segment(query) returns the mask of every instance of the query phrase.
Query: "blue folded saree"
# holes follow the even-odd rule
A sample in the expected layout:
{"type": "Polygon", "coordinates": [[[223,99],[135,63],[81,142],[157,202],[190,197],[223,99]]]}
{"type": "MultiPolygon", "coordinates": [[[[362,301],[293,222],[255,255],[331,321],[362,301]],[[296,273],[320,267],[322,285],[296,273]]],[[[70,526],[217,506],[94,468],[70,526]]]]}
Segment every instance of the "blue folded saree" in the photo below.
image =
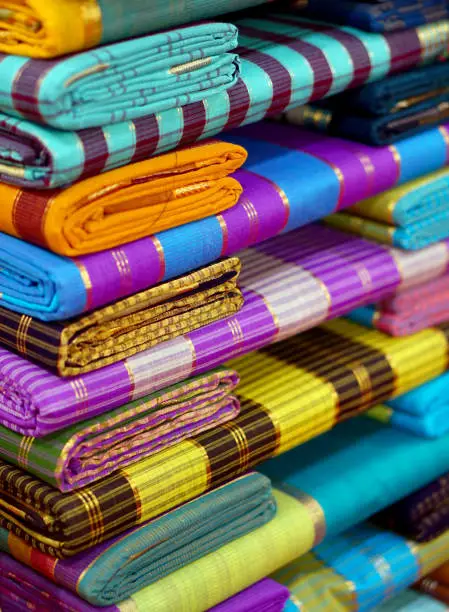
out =
{"type": "Polygon", "coordinates": [[[198,102],[235,84],[239,73],[238,55],[229,52],[237,47],[237,28],[231,24],[205,23],[125,41],[55,60],[43,60],[0,54],[0,110],[4,113],[66,130],[78,130],[125,121],[198,102]]]}
{"type": "Polygon", "coordinates": [[[308,0],[305,10],[305,14],[315,17],[374,32],[382,32],[406,29],[448,18],[449,12],[446,0],[392,0],[370,3],[365,1],[341,0],[308,0]]]}
{"type": "Polygon", "coordinates": [[[388,422],[393,426],[425,438],[440,438],[449,432],[449,374],[445,373],[431,381],[405,394],[386,402],[384,406],[376,407],[369,412],[370,416],[388,422]]]}

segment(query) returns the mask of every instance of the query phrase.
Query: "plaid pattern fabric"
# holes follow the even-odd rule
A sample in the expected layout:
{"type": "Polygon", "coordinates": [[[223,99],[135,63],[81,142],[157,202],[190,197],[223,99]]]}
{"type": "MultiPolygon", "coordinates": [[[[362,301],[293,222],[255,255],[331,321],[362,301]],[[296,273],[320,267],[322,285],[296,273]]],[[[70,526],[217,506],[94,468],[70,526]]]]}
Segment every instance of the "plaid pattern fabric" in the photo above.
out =
{"type": "Polygon", "coordinates": [[[0,529],[0,550],[6,552],[57,584],[94,605],[107,606],[120,602],[137,591],[170,574],[186,564],[190,563],[255,530],[272,520],[276,513],[276,504],[269,479],[253,472],[207,494],[121,536],[68,560],[59,560],[35,551],[24,541],[0,529]]]}
{"type": "Polygon", "coordinates": [[[40,436],[65,427],[80,420],[89,418],[187,378],[193,374],[207,371],[226,361],[311,328],[325,320],[344,314],[363,303],[371,303],[391,294],[397,287],[408,287],[441,275],[446,271],[449,260],[449,243],[444,242],[415,253],[393,250],[320,225],[305,227],[241,253],[243,271],[240,281],[245,304],[237,314],[161,344],[110,366],[66,381],[21,357],[0,347],[0,418],[3,425],[27,435],[40,436]]]}
{"type": "Polygon", "coordinates": [[[57,187],[123,165],[138,161],[248,123],[252,123],[294,107],[403,70],[439,56],[447,47],[449,36],[449,21],[386,36],[369,34],[356,30],[311,22],[289,14],[270,14],[264,19],[244,19],[236,22],[239,32],[241,67],[241,77],[233,87],[191,104],[104,128],[92,128],[78,132],[65,133],[21,119],[0,115],[0,180],[28,187],[57,187]]]}
{"type": "Polygon", "coordinates": [[[82,422],[57,434],[38,439],[21,435],[0,426],[0,457],[6,461],[22,468],[63,491],[72,490],[96,481],[120,468],[134,463],[164,448],[237,417],[240,403],[231,395],[239,381],[237,373],[231,370],[219,369],[197,377],[108,412],[102,416],[82,422]]]}
{"type": "Polygon", "coordinates": [[[332,226],[385,244],[389,244],[399,248],[413,250],[420,249],[449,236],[449,213],[447,209],[447,199],[449,195],[449,170],[443,169],[420,179],[417,179],[379,195],[362,201],[343,212],[339,212],[326,218],[325,222],[332,226]]]}
{"type": "Polygon", "coordinates": [[[182,23],[189,23],[257,5],[271,0],[189,0],[189,4],[159,0],[78,0],[74,3],[70,0],[34,0],[25,6],[20,0],[1,0],[0,5],[0,51],[8,53],[36,57],[53,57],[115,41],[139,36],[175,26],[182,23]]]}
{"type": "Polygon", "coordinates": [[[412,584],[415,580],[424,575],[449,558],[449,531],[431,543],[417,546],[406,540],[387,531],[383,531],[372,526],[362,524],[320,545],[311,553],[307,554],[274,574],[274,578],[288,587],[300,603],[304,612],[312,612],[317,609],[327,612],[367,612],[412,584]]]}
{"type": "Polygon", "coordinates": [[[7,114],[66,130],[78,130],[125,121],[194,103],[230,87],[237,82],[239,71],[238,55],[229,52],[237,47],[237,28],[231,24],[205,23],[133,39],[51,61],[0,54],[0,80],[3,84],[0,100],[0,109],[7,114]]]}
{"type": "MultiPolygon", "coordinates": [[[[311,548],[314,538],[314,526],[313,511],[305,504],[275,489],[274,494],[277,505],[277,513],[273,519],[258,529],[185,566],[137,593],[117,606],[106,608],[106,612],[133,610],[140,612],[165,612],[170,609],[179,612],[202,612],[209,609],[255,583],[311,548]]],[[[74,612],[95,612],[92,607],[68,591],[57,586],[7,555],[0,553],[0,594],[5,593],[4,603],[19,605],[31,601],[37,611],[50,605],[52,610],[65,611],[72,606],[74,612]]]]}
{"type": "Polygon", "coordinates": [[[293,8],[297,5],[300,9],[305,5],[304,11],[306,15],[323,19],[374,32],[389,32],[414,27],[444,19],[449,19],[449,10],[445,0],[391,0],[384,2],[367,3],[366,0],[359,1],[355,0],[312,0],[291,0],[293,8]]]}
{"type": "Polygon", "coordinates": [[[382,525],[403,535],[403,536],[418,542],[425,542],[433,540],[449,529],[449,474],[445,474],[438,479],[398,502],[377,516],[377,521],[382,525]]]}
{"type": "Polygon", "coordinates": [[[408,339],[395,339],[342,320],[336,320],[232,363],[242,376],[238,392],[241,408],[238,418],[142,460],[76,492],[64,494],[19,469],[2,462],[0,469],[0,525],[26,539],[30,545],[54,556],[69,556],[102,542],[169,509],[233,479],[270,456],[280,454],[331,428],[338,422],[360,413],[375,404],[420,384],[444,371],[447,366],[449,328],[443,327],[427,330],[408,339]]]}
{"type": "Polygon", "coordinates": [[[19,354],[57,372],[61,376],[73,376],[118,362],[144,350],[238,312],[243,304],[243,297],[237,285],[241,265],[237,257],[221,261],[187,275],[159,285],[81,317],[64,322],[44,322],[0,307],[0,344],[19,354]]]}

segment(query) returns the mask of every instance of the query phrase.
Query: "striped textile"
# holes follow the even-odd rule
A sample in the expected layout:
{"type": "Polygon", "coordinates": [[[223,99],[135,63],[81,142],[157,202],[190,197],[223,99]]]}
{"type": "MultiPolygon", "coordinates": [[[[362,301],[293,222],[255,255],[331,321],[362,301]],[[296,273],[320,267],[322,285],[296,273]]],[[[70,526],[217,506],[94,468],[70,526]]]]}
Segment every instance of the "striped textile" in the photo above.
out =
{"type": "Polygon", "coordinates": [[[0,469],[0,525],[21,537],[26,537],[33,547],[58,557],[70,556],[117,535],[126,529],[139,524],[234,478],[269,457],[280,454],[330,429],[337,423],[364,411],[374,404],[406,391],[443,372],[448,364],[449,327],[434,328],[406,339],[395,339],[342,320],[336,320],[253,354],[230,362],[242,376],[237,396],[241,405],[240,415],[232,421],[161,451],[75,492],[63,493],[21,470],[1,461],[0,469]],[[27,507],[33,506],[36,511],[23,513],[23,496],[26,491],[27,507]]]}
{"type": "Polygon", "coordinates": [[[7,233],[62,255],[76,256],[118,247],[128,242],[219,213],[235,205],[243,190],[235,178],[228,176],[244,163],[248,154],[241,147],[220,141],[210,141],[113,170],[79,182],[65,189],[44,191],[21,189],[0,182],[0,231],[7,233]]]}
{"type": "Polygon", "coordinates": [[[419,578],[438,566],[449,558],[449,531],[431,543],[417,546],[397,535],[366,524],[361,524],[336,537],[332,538],[315,548],[313,552],[305,555],[274,574],[273,577],[288,587],[300,603],[302,612],[313,612],[318,609],[323,612],[366,612],[377,609],[378,605],[401,592],[419,578]]]}
{"type": "Polygon", "coordinates": [[[347,315],[351,320],[371,328],[375,328],[391,335],[398,336],[408,335],[440,323],[449,320],[449,275],[445,274],[440,277],[410,288],[401,291],[389,298],[382,300],[375,305],[370,305],[358,308],[347,315]]]}
{"type": "Polygon", "coordinates": [[[27,471],[62,491],[69,491],[93,483],[117,470],[132,464],[180,441],[209,430],[238,416],[240,407],[237,399],[232,394],[240,381],[235,371],[222,368],[188,380],[110,411],[99,417],[94,418],[40,439],[21,435],[0,426],[0,458],[27,471]]]}
{"type": "Polygon", "coordinates": [[[215,260],[283,232],[287,232],[414,178],[443,167],[449,158],[449,129],[441,128],[408,140],[393,148],[375,149],[319,135],[292,127],[267,122],[261,126],[249,126],[227,135],[235,142],[244,146],[249,152],[250,163],[233,175],[245,190],[237,205],[218,215],[150,236],[117,248],[73,259],[64,258],[7,235],[0,233],[0,306],[45,320],[62,320],[94,309],[210,263],[215,260]],[[306,184],[298,183],[296,174],[310,177],[306,184]],[[285,167],[294,167],[298,173],[286,173],[285,167]],[[424,147],[429,153],[424,157],[420,153],[424,147]],[[20,264],[20,275],[17,279],[17,268],[20,264]]]}
{"type": "MultiPolygon", "coordinates": [[[[116,363],[140,352],[234,314],[243,306],[243,296],[237,284],[241,266],[240,261],[234,256],[134,295],[80,317],[62,322],[46,322],[0,307],[0,344],[9,349],[54,371],[60,376],[74,376],[116,363]]],[[[119,258],[116,263],[125,266],[124,261],[119,258]]]]}
{"type": "Polygon", "coordinates": [[[364,0],[290,0],[293,7],[297,6],[301,9],[304,5],[304,13],[311,16],[362,29],[373,32],[389,32],[419,26],[423,24],[449,18],[449,10],[446,0],[392,0],[371,3],[364,0]]]}
{"type": "Polygon", "coordinates": [[[380,513],[376,518],[379,524],[417,542],[425,542],[432,541],[449,529],[449,473],[445,473],[441,477],[399,501],[380,513]]]}
{"type": "Polygon", "coordinates": [[[194,104],[229,88],[237,82],[239,74],[238,55],[230,52],[237,47],[238,29],[231,24],[204,23],[133,39],[51,61],[4,54],[0,54],[0,110],[7,114],[64,130],[79,130],[122,122],[172,109],[179,109],[188,104],[194,104]]]}
{"type": "MultiPolygon", "coordinates": [[[[277,515],[269,522],[258,529],[185,566],[142,590],[120,604],[102,609],[108,612],[128,612],[132,610],[136,612],[166,612],[172,610],[179,612],[204,612],[260,580],[311,548],[314,542],[315,535],[313,511],[307,504],[275,490],[274,495],[277,505],[277,515]]],[[[98,608],[94,608],[69,591],[62,589],[6,554],[0,552],[0,598],[3,594],[2,607],[28,604],[31,599],[38,611],[51,604],[51,612],[67,612],[67,605],[77,612],[98,612],[98,608]]]]}
{"type": "Polygon", "coordinates": [[[268,478],[256,473],[250,473],[162,516],[104,544],[100,544],[72,559],[60,560],[38,552],[5,530],[0,528],[0,550],[9,554],[65,589],[96,606],[108,606],[120,602],[134,593],[182,567],[269,523],[276,514],[276,503],[268,478]]]}
{"type": "Polygon", "coordinates": [[[124,39],[131,38],[178,25],[212,17],[267,2],[272,0],[190,0],[182,3],[163,0],[76,0],[27,0],[26,7],[21,0],[0,0],[0,52],[36,57],[54,57],[124,39]]]}
{"type": "Polygon", "coordinates": [[[79,376],[71,380],[64,380],[19,356],[0,348],[0,420],[3,425],[26,435],[40,437],[84,419],[90,418],[221,364],[227,360],[260,348],[311,328],[325,320],[340,316],[365,303],[372,303],[391,293],[398,287],[408,287],[441,275],[447,270],[449,259],[449,242],[441,243],[417,252],[396,251],[320,225],[305,227],[241,253],[243,272],[240,279],[245,304],[237,314],[166,342],[102,369],[79,376]]]}
{"type": "Polygon", "coordinates": [[[445,168],[419,179],[414,180],[371,198],[366,199],[344,211],[332,215],[326,218],[326,223],[334,227],[386,244],[409,250],[421,249],[435,242],[445,239],[449,234],[449,207],[447,203],[449,196],[449,170],[445,168]]]}
{"type": "Polygon", "coordinates": [[[239,54],[241,58],[241,77],[233,87],[191,104],[106,127],[67,133],[21,119],[0,114],[0,180],[28,187],[56,187],[170,150],[248,123],[257,122],[269,115],[361,85],[369,80],[376,80],[437,57],[446,49],[449,39],[449,21],[384,36],[307,21],[293,15],[273,14],[264,19],[248,18],[236,21],[239,32],[239,54]]]}

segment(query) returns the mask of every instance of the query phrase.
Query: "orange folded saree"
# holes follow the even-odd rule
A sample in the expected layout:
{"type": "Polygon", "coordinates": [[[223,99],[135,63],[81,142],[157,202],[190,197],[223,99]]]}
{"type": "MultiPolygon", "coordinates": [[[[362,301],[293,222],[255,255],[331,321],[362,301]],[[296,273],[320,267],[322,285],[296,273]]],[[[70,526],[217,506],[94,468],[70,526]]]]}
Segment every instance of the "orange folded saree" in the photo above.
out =
{"type": "Polygon", "coordinates": [[[210,141],[126,166],[80,181],[66,188],[43,191],[24,189],[0,183],[0,231],[25,240],[63,255],[76,256],[108,249],[165,230],[216,214],[236,204],[242,191],[239,181],[229,176],[245,162],[247,154],[243,147],[220,141],[210,141]]]}

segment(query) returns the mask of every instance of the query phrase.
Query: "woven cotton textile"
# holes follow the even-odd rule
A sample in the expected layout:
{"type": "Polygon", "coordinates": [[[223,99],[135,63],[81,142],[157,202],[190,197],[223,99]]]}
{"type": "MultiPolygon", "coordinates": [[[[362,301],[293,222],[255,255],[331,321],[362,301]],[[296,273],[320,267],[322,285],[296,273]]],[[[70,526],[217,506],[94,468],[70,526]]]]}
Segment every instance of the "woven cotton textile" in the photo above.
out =
{"type": "Polygon", "coordinates": [[[61,586],[73,592],[94,605],[105,606],[121,601],[135,592],[180,568],[220,548],[269,522],[276,514],[276,505],[269,480],[260,474],[253,473],[243,477],[172,511],[103,545],[99,545],[71,559],[61,560],[39,553],[17,538],[0,529],[0,549],[10,554],[61,586]]]}
{"type": "Polygon", "coordinates": [[[0,469],[0,524],[42,551],[61,556],[71,555],[110,538],[232,479],[269,457],[280,454],[330,429],[337,423],[362,412],[374,404],[406,391],[441,373],[447,366],[449,329],[444,327],[431,329],[406,339],[395,339],[339,319],[251,355],[230,362],[242,378],[237,395],[242,409],[236,419],[145,458],[75,492],[63,493],[21,470],[2,462],[0,469]]]}
{"type": "Polygon", "coordinates": [[[268,578],[267,577],[229,599],[211,609],[211,612],[251,612],[255,610],[262,612],[282,612],[285,604],[289,596],[289,591],[283,586],[268,578]]]}
{"type": "Polygon", "coordinates": [[[230,52],[237,47],[237,28],[231,24],[205,23],[133,39],[55,60],[38,60],[0,53],[0,109],[7,114],[66,130],[78,130],[125,121],[194,103],[230,87],[237,82],[239,71],[238,55],[230,52]]]}
{"type": "MultiPolygon", "coordinates": [[[[277,505],[276,516],[264,526],[187,565],[136,593],[129,599],[114,607],[105,608],[107,612],[125,612],[131,608],[140,612],[165,612],[170,609],[179,612],[203,612],[246,588],[310,549],[315,541],[315,523],[313,513],[307,504],[275,490],[274,495],[277,505]],[[222,579],[226,571],[226,580],[222,579]]],[[[37,604],[51,605],[52,612],[66,612],[68,604],[77,612],[92,612],[96,610],[68,591],[57,586],[7,555],[0,553],[0,593],[5,593],[5,603],[16,602],[23,603],[31,600],[37,604]]]]}
{"type": "Polygon", "coordinates": [[[0,347],[0,420],[3,425],[29,436],[41,436],[94,416],[221,364],[227,360],[260,348],[311,328],[325,320],[335,318],[365,303],[371,303],[391,294],[398,287],[407,287],[441,275],[446,271],[449,259],[448,243],[441,243],[417,252],[396,251],[320,225],[312,225],[267,242],[241,253],[243,268],[240,283],[245,302],[241,310],[232,316],[166,342],[97,371],[88,373],[66,381],[21,357],[0,347]]]}
{"type": "Polygon", "coordinates": [[[243,170],[239,170],[233,175],[243,187],[244,192],[237,205],[220,214],[145,238],[114,249],[73,259],[64,258],[0,233],[0,306],[46,320],[62,320],[99,307],[205,265],[215,260],[283,232],[287,232],[402,183],[442,167],[448,162],[449,137],[446,129],[434,130],[392,148],[375,149],[289,127],[266,123],[237,130],[227,136],[248,150],[250,159],[243,170]],[[297,175],[307,176],[310,180],[297,182],[297,175]],[[420,154],[424,147],[428,153],[425,157],[420,154]]]}
{"type": "Polygon", "coordinates": [[[275,578],[286,585],[300,603],[303,612],[312,612],[318,608],[324,612],[367,612],[371,610],[377,610],[377,606],[413,584],[413,582],[439,565],[449,557],[449,536],[448,532],[433,542],[425,545],[414,546],[407,540],[390,532],[381,530],[367,524],[363,524],[325,542],[306,555],[274,574],[275,578]]]}
{"type": "Polygon", "coordinates": [[[340,0],[336,1],[332,0],[291,0],[292,6],[301,8],[305,5],[305,14],[345,25],[351,26],[374,32],[386,32],[415,27],[427,23],[449,18],[449,10],[445,0],[393,0],[372,3],[364,1],[340,0]]]}
{"type": "Polygon", "coordinates": [[[211,17],[263,3],[263,0],[190,0],[188,4],[157,0],[47,0],[1,0],[0,5],[0,51],[12,54],[18,54],[33,57],[53,57],[119,40],[138,36],[177,25],[211,17]]]}
{"type": "Polygon", "coordinates": [[[444,606],[432,597],[415,591],[411,589],[406,589],[384,603],[376,607],[376,612],[447,612],[447,607],[444,606]]]}
{"type": "MultiPolygon", "coordinates": [[[[0,114],[0,180],[28,187],[56,187],[170,150],[248,123],[260,121],[266,116],[279,113],[288,108],[327,96],[400,71],[436,57],[446,48],[449,40],[449,21],[385,37],[308,21],[289,15],[270,15],[265,19],[246,19],[237,21],[240,45],[238,52],[241,58],[241,77],[233,87],[191,104],[111,126],[67,133],[24,120],[0,114]]],[[[438,167],[445,163],[437,151],[432,154],[440,159],[438,167]]]]}
{"type": "Polygon", "coordinates": [[[134,463],[164,448],[237,417],[239,410],[239,402],[232,394],[239,381],[237,373],[231,370],[220,369],[194,378],[108,412],[102,416],[82,422],[61,432],[38,439],[27,437],[0,426],[0,457],[12,464],[23,468],[62,491],[72,490],[96,481],[118,469],[134,463]]]}
{"type": "Polygon", "coordinates": [[[98,175],[80,182],[66,189],[42,192],[0,184],[1,209],[0,214],[0,231],[10,234],[63,255],[74,256],[104,250],[221,212],[236,204],[242,191],[240,184],[229,175],[243,164],[247,154],[241,147],[218,141],[210,141],[204,143],[98,175]]]}
{"type": "MultiPolygon", "coordinates": [[[[243,303],[243,296],[237,285],[241,265],[237,258],[229,258],[168,282],[156,286],[86,315],[63,322],[44,322],[0,307],[0,344],[56,372],[61,376],[72,376],[95,370],[127,358],[149,348],[234,314],[239,311],[243,303]]],[[[125,267],[125,262],[118,257],[117,262],[125,267]]]]}

